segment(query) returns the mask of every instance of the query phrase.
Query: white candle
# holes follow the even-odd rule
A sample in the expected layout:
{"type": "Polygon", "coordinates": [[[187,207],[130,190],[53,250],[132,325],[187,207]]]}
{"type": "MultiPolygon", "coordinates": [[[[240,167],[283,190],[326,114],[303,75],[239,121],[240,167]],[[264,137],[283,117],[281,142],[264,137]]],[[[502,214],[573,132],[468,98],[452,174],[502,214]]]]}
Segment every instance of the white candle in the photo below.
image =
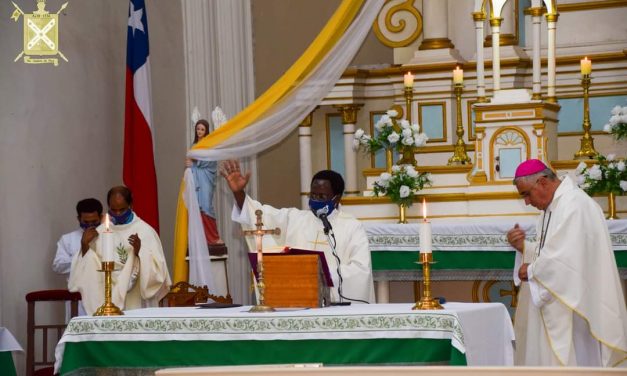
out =
{"type": "Polygon", "coordinates": [[[453,80],[454,84],[462,84],[463,82],[463,70],[459,68],[459,66],[458,65],[454,71],[453,69],[453,80]]]}
{"type": "Polygon", "coordinates": [[[580,61],[581,70],[581,74],[583,75],[587,75],[591,74],[591,60],[590,60],[586,57],[580,61]]]}
{"type": "Polygon", "coordinates": [[[109,215],[106,213],[105,220],[105,227],[104,231],[100,234],[101,240],[101,246],[102,262],[114,262],[113,237],[113,233],[110,227],[109,215]]]}
{"type": "Polygon", "coordinates": [[[420,238],[419,236],[420,244],[420,253],[432,253],[432,234],[431,223],[427,220],[426,207],[426,201],[423,197],[423,202],[422,206],[423,210],[423,221],[420,225],[420,238]]]}
{"type": "Polygon", "coordinates": [[[410,73],[412,72],[407,72],[404,76],[404,86],[407,88],[413,88],[414,80],[414,76],[410,73]]]}

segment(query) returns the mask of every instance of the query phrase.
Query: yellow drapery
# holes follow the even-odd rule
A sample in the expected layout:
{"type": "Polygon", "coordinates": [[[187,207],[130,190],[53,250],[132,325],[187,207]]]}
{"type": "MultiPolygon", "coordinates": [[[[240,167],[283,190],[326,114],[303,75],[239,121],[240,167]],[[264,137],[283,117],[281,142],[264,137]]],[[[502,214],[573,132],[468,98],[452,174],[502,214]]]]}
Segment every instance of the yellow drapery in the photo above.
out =
{"type": "MultiPolygon", "coordinates": [[[[192,149],[208,149],[218,145],[249,126],[266,113],[283,97],[297,87],[299,83],[311,73],[326,56],[344,34],[355,18],[365,0],[344,0],[338,8],[317,37],[295,63],[265,92],[251,104],[218,129],[198,142],[192,149]]],[[[182,182],[178,199],[175,230],[173,282],[188,281],[188,266],[185,259],[187,255],[188,237],[188,213],[182,197],[185,183],[182,182]]]]}

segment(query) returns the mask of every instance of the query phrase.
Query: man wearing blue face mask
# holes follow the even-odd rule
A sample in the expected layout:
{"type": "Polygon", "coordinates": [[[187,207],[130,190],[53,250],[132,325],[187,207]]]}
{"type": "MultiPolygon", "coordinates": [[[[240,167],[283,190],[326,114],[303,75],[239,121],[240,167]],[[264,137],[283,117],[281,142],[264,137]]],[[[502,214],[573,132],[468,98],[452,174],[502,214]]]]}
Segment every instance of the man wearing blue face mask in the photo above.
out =
{"type": "MultiPolygon", "coordinates": [[[[158,306],[158,301],[168,293],[171,282],[160,239],[155,230],[132,211],[132,193],[127,187],[119,186],[111,189],[107,194],[108,214],[112,224],[109,229],[112,233],[113,259],[115,263],[115,270],[112,274],[113,285],[112,292],[112,302],[122,309],[132,309],[158,306]]],[[[87,314],[93,314],[104,302],[104,274],[99,272],[104,253],[97,235],[93,240],[74,257],[68,284],[70,291],[77,291],[81,293],[84,307],[87,314]]],[[[96,228],[97,233],[101,234],[105,231],[106,223],[96,228]]]]}
{"type": "MultiPolygon", "coordinates": [[[[92,198],[89,198],[79,201],[76,206],[77,216],[80,228],[65,234],[60,238],[57,244],[57,250],[52,264],[52,268],[57,274],[65,275],[68,280],[73,256],[77,254],[82,247],[86,247],[98,234],[95,228],[100,225],[103,208],[99,200],[92,198]]],[[[79,315],[85,314],[82,304],[79,301],[79,315]]],[[[70,319],[69,301],[65,318],[70,319]]]]}
{"type": "MultiPolygon", "coordinates": [[[[309,197],[309,210],[302,210],[295,208],[277,209],[271,206],[262,204],[254,200],[244,192],[251,173],[242,174],[238,161],[226,161],[221,164],[220,173],[227,181],[236,201],[233,209],[232,218],[246,229],[254,229],[256,210],[263,210],[263,223],[266,228],[281,228],[281,235],[264,237],[263,242],[264,249],[287,246],[300,249],[323,251],[330,269],[334,285],[331,291],[331,300],[337,302],[341,300],[346,301],[374,303],[375,299],[371,266],[371,261],[366,234],[360,222],[353,216],[342,211],[339,205],[344,189],[344,181],[339,173],[329,170],[323,170],[314,175],[311,182],[309,197]],[[328,242],[325,227],[331,227],[335,237],[337,255],[339,259],[339,268],[328,242]],[[342,300],[340,298],[338,290],[340,274],[342,279],[342,300]],[[329,223],[325,224],[324,219],[329,223]]],[[[255,249],[254,239],[247,239],[250,249],[255,249]]]]}

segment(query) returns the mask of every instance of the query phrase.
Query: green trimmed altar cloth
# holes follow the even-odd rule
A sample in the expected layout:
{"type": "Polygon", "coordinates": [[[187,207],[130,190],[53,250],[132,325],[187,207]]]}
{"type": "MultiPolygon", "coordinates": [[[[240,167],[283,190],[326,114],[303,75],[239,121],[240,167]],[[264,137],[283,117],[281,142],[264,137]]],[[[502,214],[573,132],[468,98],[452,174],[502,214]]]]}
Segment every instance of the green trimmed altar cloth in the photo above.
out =
{"type": "Polygon", "coordinates": [[[125,316],[113,317],[75,317],[69,324],[56,350],[55,370],[61,374],[106,374],[106,368],[136,370],[186,366],[315,363],[327,365],[410,365],[433,364],[458,365],[511,365],[513,361],[513,329],[506,309],[501,303],[448,303],[442,311],[412,311],[413,304],[377,304],[297,310],[284,310],[264,314],[247,312],[249,307],[218,309],[174,308],[155,308],[127,311],[125,316]]]}

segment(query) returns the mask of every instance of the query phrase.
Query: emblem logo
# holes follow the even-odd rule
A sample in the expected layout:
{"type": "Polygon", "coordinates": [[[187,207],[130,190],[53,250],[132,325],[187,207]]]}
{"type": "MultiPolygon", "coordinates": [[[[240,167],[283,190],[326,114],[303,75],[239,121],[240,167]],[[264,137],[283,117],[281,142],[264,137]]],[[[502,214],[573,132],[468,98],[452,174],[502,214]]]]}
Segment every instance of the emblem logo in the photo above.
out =
{"type": "Polygon", "coordinates": [[[16,3],[12,2],[15,8],[11,18],[17,23],[21,15],[24,15],[23,32],[23,50],[17,56],[14,61],[17,62],[20,58],[24,57],[24,62],[31,64],[52,64],[58,67],[58,62],[57,55],[67,62],[69,61],[59,49],[58,42],[58,37],[59,13],[67,7],[68,2],[64,3],[58,11],[54,14],[49,13],[46,9],[46,0],[36,0],[37,8],[32,14],[24,13],[16,3]]]}

